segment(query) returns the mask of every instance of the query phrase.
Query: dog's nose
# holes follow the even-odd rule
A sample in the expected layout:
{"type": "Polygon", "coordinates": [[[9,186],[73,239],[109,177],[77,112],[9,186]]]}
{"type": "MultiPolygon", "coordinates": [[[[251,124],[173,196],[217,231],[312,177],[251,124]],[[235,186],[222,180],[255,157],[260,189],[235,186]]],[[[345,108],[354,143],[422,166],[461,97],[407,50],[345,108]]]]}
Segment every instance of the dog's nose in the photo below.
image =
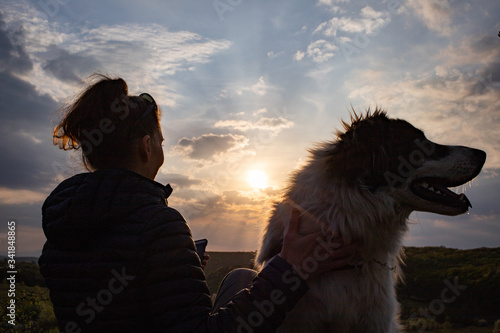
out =
{"type": "Polygon", "coordinates": [[[465,156],[473,163],[481,169],[484,164],[485,163],[487,154],[482,150],[477,149],[463,146],[457,146],[457,147],[463,154],[465,156]]]}
{"type": "Polygon", "coordinates": [[[473,152],[476,159],[481,163],[481,168],[484,163],[485,163],[487,154],[483,151],[478,149],[473,149],[473,152]]]}

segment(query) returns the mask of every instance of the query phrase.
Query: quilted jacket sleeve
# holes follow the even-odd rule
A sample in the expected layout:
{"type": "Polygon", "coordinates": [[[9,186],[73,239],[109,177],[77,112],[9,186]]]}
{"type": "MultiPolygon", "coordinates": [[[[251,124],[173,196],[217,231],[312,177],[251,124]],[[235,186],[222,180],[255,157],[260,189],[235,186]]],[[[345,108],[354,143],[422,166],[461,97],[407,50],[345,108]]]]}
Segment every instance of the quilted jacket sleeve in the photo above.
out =
{"type": "Polygon", "coordinates": [[[215,314],[210,314],[212,304],[203,271],[196,253],[190,230],[182,216],[173,209],[167,207],[152,218],[143,233],[141,244],[142,263],[140,267],[142,277],[140,282],[144,289],[142,304],[145,331],[155,332],[274,332],[281,324],[286,314],[306,292],[308,286],[293,270],[285,260],[277,256],[263,269],[255,280],[253,286],[238,293],[230,303],[215,314]]]}

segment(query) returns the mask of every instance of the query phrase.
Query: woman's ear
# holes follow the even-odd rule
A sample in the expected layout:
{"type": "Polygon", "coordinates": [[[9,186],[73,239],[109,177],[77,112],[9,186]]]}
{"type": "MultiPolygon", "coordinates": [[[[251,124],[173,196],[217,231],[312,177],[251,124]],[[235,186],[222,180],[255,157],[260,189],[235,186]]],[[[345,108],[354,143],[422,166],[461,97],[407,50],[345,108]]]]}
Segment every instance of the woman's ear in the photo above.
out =
{"type": "Polygon", "coordinates": [[[141,140],[139,148],[139,152],[141,159],[145,162],[149,161],[151,157],[152,153],[152,139],[150,135],[145,135],[141,140]]]}

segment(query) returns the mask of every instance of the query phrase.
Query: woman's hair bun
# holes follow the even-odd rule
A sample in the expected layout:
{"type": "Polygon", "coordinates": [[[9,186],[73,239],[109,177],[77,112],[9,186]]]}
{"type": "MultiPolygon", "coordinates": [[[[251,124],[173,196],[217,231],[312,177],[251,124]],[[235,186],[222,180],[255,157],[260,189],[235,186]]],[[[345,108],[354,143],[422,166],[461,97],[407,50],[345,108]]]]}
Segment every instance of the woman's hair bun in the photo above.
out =
{"type": "MultiPolygon", "coordinates": [[[[108,166],[114,162],[128,158],[130,146],[128,142],[131,130],[138,118],[142,113],[142,109],[147,106],[147,102],[138,97],[128,97],[128,85],[122,78],[113,78],[100,74],[94,74],[90,78],[87,88],[70,104],[62,108],[64,115],[59,124],[54,128],[53,137],[53,143],[63,150],[81,149],[83,154],[83,161],[87,169],[95,169],[108,166]]],[[[145,125],[149,134],[154,128],[159,128],[159,115],[158,111],[151,117],[149,126],[145,125]]],[[[144,133],[138,131],[138,135],[144,133]]]]}

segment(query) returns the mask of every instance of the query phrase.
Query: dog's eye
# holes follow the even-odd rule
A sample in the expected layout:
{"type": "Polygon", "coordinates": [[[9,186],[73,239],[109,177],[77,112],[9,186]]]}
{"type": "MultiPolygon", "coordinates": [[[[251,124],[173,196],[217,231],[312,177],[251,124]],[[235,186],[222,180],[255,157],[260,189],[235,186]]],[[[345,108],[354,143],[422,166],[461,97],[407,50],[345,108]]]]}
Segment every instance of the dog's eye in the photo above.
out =
{"type": "Polygon", "coordinates": [[[433,159],[441,159],[449,155],[449,147],[432,143],[434,148],[432,153],[429,157],[433,159]]]}

